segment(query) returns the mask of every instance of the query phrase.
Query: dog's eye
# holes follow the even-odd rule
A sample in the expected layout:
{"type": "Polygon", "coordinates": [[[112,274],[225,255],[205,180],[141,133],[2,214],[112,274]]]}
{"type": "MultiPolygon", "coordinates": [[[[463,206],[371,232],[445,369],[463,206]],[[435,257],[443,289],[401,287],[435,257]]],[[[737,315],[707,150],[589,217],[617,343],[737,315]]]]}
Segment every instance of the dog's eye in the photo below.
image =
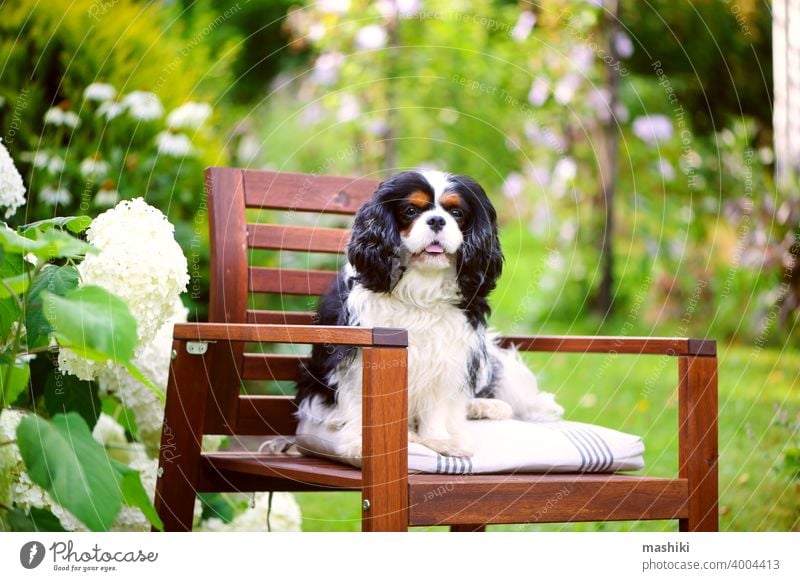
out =
{"type": "Polygon", "coordinates": [[[404,213],[406,217],[412,218],[418,215],[419,211],[414,207],[413,206],[407,208],[404,213]]]}
{"type": "Polygon", "coordinates": [[[452,208],[448,210],[450,211],[449,212],[454,218],[459,219],[463,218],[464,214],[464,213],[461,209],[457,208],[452,208]]]}

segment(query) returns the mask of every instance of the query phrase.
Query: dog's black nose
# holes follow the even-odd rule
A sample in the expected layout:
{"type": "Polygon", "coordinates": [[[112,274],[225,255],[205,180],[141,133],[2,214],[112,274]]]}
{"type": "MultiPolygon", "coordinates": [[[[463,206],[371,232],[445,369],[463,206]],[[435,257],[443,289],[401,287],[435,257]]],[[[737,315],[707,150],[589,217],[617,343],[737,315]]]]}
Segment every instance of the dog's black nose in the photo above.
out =
{"type": "Polygon", "coordinates": [[[427,221],[427,223],[434,232],[438,232],[442,230],[446,223],[444,218],[440,216],[431,216],[427,221]]]}

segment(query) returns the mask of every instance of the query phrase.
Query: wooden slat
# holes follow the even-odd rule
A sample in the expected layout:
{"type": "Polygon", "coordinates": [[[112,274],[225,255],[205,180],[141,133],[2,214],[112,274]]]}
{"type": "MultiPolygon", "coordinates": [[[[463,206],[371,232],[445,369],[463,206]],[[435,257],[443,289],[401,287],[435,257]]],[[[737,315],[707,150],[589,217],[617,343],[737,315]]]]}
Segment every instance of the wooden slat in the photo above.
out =
{"type": "Polygon", "coordinates": [[[608,474],[597,475],[579,474],[550,475],[518,474],[470,475],[466,476],[446,475],[413,474],[409,477],[410,501],[410,526],[424,526],[446,524],[497,524],[629,520],[677,519],[688,515],[687,502],[688,488],[686,479],[665,479],[608,474]]]}
{"type": "Polygon", "coordinates": [[[225,341],[290,343],[368,345],[373,345],[373,330],[368,328],[333,326],[269,325],[200,323],[181,323],[174,326],[174,338],[191,341],[225,341]]]}
{"type": "Polygon", "coordinates": [[[250,267],[249,272],[249,290],[253,292],[274,293],[285,295],[321,295],[325,293],[337,276],[337,272],[329,271],[250,267]]]}
{"type": "Polygon", "coordinates": [[[245,353],[242,371],[242,378],[248,380],[262,380],[293,381],[297,379],[299,369],[301,364],[306,363],[309,358],[294,355],[251,353],[245,353]]]}
{"type": "Polygon", "coordinates": [[[279,324],[302,325],[312,325],[319,321],[315,312],[308,312],[278,311],[268,310],[247,310],[247,322],[257,324],[279,324]]]}
{"type": "Polygon", "coordinates": [[[248,171],[244,172],[245,201],[248,208],[280,209],[294,211],[315,211],[342,214],[353,214],[371,197],[378,185],[378,180],[362,178],[353,178],[292,173],[279,173],[264,171],[248,171]]]}
{"type": "Polygon", "coordinates": [[[211,462],[201,458],[200,466],[201,468],[197,486],[197,492],[252,492],[275,491],[295,492],[312,491],[320,492],[336,490],[360,490],[360,486],[330,486],[308,483],[290,479],[276,478],[230,471],[222,471],[214,467],[211,462]]]}
{"type": "Polygon", "coordinates": [[[248,238],[248,246],[252,248],[290,251],[336,253],[342,253],[346,250],[346,246],[350,236],[350,231],[345,229],[333,228],[292,226],[280,224],[248,224],[247,228],[248,238]]]}
{"type": "Polygon", "coordinates": [[[718,406],[717,361],[715,357],[694,356],[679,358],[679,475],[689,482],[689,513],[687,518],[680,523],[680,530],[714,532],[718,530],[718,406]]]}
{"type": "Polygon", "coordinates": [[[591,336],[534,336],[532,337],[502,337],[500,343],[504,347],[516,346],[519,350],[527,351],[589,353],[663,354],[671,356],[685,355],[689,353],[689,339],[682,338],[591,336]]]}
{"type": "Polygon", "coordinates": [[[352,467],[318,458],[274,455],[252,452],[218,452],[201,455],[207,470],[214,470],[224,473],[236,473],[282,479],[295,480],[299,482],[334,487],[341,487],[349,489],[362,487],[361,471],[352,467]]]}
{"type": "Polygon", "coordinates": [[[295,434],[297,425],[295,414],[297,410],[293,397],[287,396],[241,396],[239,400],[238,419],[236,429],[237,435],[281,435],[290,436],[295,434]]]}
{"type": "Polygon", "coordinates": [[[362,497],[365,502],[362,512],[362,531],[406,531],[408,527],[408,457],[407,452],[408,418],[407,348],[367,348],[362,351],[363,375],[362,427],[363,445],[362,469],[363,473],[363,484],[362,497]]]}

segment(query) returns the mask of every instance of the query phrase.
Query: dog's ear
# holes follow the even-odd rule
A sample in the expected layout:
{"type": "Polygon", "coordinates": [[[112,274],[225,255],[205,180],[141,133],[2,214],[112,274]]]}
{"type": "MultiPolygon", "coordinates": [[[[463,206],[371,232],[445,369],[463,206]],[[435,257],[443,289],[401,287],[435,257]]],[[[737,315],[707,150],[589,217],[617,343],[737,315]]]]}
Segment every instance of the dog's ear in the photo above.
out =
{"type": "Polygon", "coordinates": [[[355,217],[350,241],[347,250],[348,261],[356,270],[358,283],[375,292],[390,292],[399,277],[399,271],[402,267],[399,254],[401,242],[396,223],[384,191],[386,184],[382,183],[371,200],[359,209],[355,217]]]}
{"type": "Polygon", "coordinates": [[[502,272],[504,258],[498,236],[496,211],[482,187],[472,180],[463,176],[454,176],[450,179],[459,184],[459,189],[467,191],[472,209],[472,217],[464,233],[464,241],[457,257],[458,280],[463,299],[462,308],[466,311],[473,323],[484,323],[490,309],[486,299],[495,286],[502,272]]]}

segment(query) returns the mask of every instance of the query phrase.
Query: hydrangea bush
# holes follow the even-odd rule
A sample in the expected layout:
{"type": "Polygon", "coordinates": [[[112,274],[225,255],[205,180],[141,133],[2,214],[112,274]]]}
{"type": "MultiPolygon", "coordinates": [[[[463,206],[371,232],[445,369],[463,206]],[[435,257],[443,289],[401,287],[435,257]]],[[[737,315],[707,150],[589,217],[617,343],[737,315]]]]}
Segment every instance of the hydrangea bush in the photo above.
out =
{"type": "MultiPolygon", "coordinates": [[[[161,212],[138,198],[121,202],[92,221],[85,217],[55,218],[19,227],[16,231],[0,222],[0,241],[3,261],[0,265],[0,490],[0,530],[98,530],[143,531],[162,526],[152,505],[174,322],[186,321],[187,311],[180,299],[188,284],[187,260],[174,238],[174,228],[161,212]],[[80,477],[83,486],[69,485],[80,477]],[[75,236],[85,233],[86,243],[75,236]]],[[[259,496],[250,506],[244,499],[215,496],[228,508],[220,515],[211,502],[196,502],[195,515],[199,530],[266,530],[265,500],[259,496]]],[[[10,216],[24,202],[25,188],[7,151],[0,149],[0,203],[10,216]]],[[[292,495],[276,495],[270,517],[271,530],[299,530],[299,509],[292,495]]],[[[185,111],[172,121],[179,124],[196,123],[208,110],[185,111]]],[[[139,95],[133,102],[149,115],[156,114],[154,103],[139,95]]],[[[205,438],[204,449],[216,450],[222,443],[222,438],[205,438]]],[[[93,97],[114,95],[107,86],[87,92],[93,97]]],[[[95,163],[91,171],[102,171],[95,163]]]]}

